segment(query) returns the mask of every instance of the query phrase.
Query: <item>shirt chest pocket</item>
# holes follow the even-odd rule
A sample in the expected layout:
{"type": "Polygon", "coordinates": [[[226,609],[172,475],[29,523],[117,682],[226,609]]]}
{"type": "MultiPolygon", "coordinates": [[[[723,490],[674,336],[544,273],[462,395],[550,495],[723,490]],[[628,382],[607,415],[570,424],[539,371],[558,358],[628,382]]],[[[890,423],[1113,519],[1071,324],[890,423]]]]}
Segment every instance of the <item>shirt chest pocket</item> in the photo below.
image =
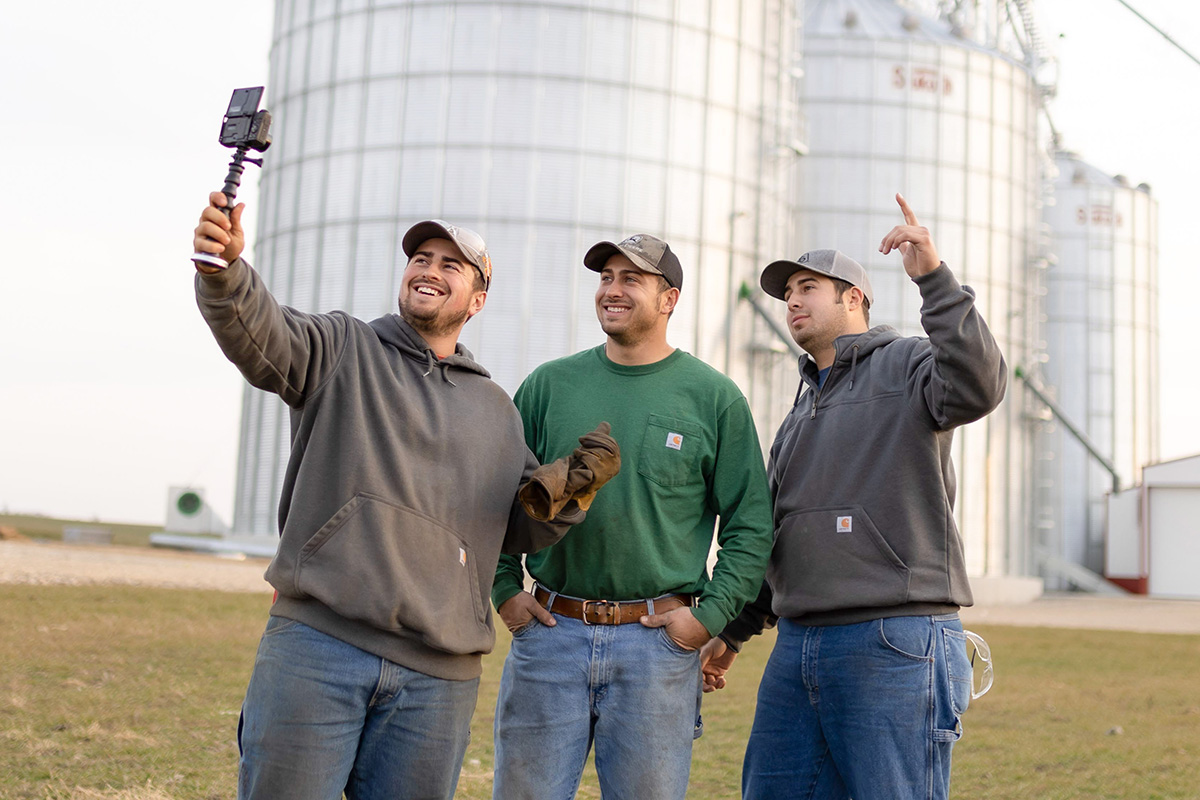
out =
{"type": "Polygon", "coordinates": [[[702,481],[701,463],[704,450],[704,432],[702,427],[696,423],[659,415],[650,415],[638,455],[638,473],[661,486],[679,486],[702,481]]]}

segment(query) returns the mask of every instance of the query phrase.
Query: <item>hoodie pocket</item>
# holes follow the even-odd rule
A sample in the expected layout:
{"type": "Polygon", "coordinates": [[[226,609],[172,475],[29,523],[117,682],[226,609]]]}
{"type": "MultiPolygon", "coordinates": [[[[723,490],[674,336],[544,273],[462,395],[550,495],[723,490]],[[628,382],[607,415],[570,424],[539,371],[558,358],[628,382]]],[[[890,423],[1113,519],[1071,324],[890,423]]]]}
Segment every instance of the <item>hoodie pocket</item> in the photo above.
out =
{"type": "Polygon", "coordinates": [[[453,531],[425,515],[361,492],[340,509],[300,550],[295,567],[295,585],[300,594],[320,601],[341,615],[389,632],[413,634],[430,647],[459,655],[489,650],[493,641],[473,551],[453,531]]]}
{"type": "Polygon", "coordinates": [[[848,608],[890,606],[904,603],[908,600],[909,570],[884,539],[866,512],[859,506],[812,509],[787,515],[780,524],[768,574],[775,596],[782,599],[782,610],[786,616],[848,608]]]}

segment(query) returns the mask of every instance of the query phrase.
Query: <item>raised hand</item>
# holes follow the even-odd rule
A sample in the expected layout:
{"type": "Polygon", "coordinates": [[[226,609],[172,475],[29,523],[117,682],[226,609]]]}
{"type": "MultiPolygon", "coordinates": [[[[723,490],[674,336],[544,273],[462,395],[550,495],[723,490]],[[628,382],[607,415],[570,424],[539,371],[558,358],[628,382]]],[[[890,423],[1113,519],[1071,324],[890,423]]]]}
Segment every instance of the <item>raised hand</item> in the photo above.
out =
{"type": "MultiPolygon", "coordinates": [[[[241,223],[244,203],[237,204],[227,216],[224,210],[229,201],[224,192],[212,192],[209,197],[209,204],[202,212],[199,223],[194,232],[193,251],[197,253],[209,253],[220,256],[226,261],[232,263],[244,249],[244,234],[241,223]]],[[[220,272],[218,268],[197,264],[197,268],[206,273],[220,272]]]]}
{"type": "Polygon", "coordinates": [[[928,229],[919,225],[916,215],[901,194],[897,193],[895,198],[901,209],[906,224],[896,226],[883,237],[879,249],[885,255],[897,249],[902,253],[904,269],[910,278],[915,278],[933,271],[941,262],[928,229]]]}

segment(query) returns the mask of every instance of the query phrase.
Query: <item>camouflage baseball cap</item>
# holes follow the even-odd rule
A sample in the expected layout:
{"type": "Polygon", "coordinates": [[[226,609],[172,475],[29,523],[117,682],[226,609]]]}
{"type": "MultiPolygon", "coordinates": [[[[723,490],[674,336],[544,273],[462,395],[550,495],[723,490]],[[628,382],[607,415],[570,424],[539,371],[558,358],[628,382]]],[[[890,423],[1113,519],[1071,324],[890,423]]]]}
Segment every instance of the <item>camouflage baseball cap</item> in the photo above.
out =
{"type": "Polygon", "coordinates": [[[665,241],[648,234],[635,234],[616,244],[606,241],[600,242],[592,246],[585,255],[583,261],[587,268],[596,272],[601,272],[610,257],[618,254],[625,255],[639,270],[662,276],[671,287],[681,289],[683,277],[681,265],[678,259],[665,241]]]}

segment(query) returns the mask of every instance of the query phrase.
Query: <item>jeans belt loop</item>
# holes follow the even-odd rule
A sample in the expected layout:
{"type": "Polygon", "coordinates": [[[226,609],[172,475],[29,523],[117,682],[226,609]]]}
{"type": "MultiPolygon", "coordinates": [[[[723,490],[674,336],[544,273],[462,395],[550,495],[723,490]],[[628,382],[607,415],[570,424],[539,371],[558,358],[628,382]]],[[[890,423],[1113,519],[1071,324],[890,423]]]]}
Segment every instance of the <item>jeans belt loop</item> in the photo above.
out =
{"type": "Polygon", "coordinates": [[[655,614],[654,601],[652,598],[646,600],[647,606],[647,614],[651,616],[655,614]]]}
{"type": "Polygon", "coordinates": [[[535,580],[535,593],[537,588],[540,588],[546,591],[549,595],[548,599],[545,606],[546,610],[553,613],[553,606],[555,601],[559,594],[557,591],[551,590],[546,587],[535,580]]]}

